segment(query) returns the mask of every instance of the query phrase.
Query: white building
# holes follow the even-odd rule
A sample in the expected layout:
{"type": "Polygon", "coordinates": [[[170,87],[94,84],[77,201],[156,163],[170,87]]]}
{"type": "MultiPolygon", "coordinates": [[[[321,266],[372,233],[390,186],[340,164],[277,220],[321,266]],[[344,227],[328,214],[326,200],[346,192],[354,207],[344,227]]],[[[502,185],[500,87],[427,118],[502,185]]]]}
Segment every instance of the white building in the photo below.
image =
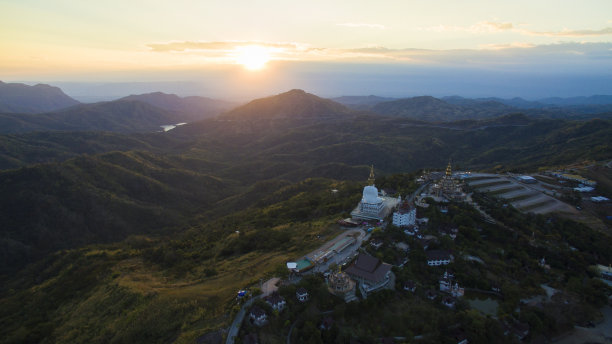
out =
{"type": "Polygon", "coordinates": [[[393,220],[392,222],[394,226],[401,227],[414,226],[416,222],[416,209],[413,207],[409,207],[405,208],[401,207],[397,211],[393,213],[393,220]]]}
{"type": "Polygon", "coordinates": [[[607,202],[611,200],[610,199],[606,197],[602,196],[595,196],[590,198],[592,202],[599,203],[607,202]]]}
{"type": "Polygon", "coordinates": [[[306,289],[302,287],[301,287],[297,289],[296,294],[297,299],[301,302],[305,302],[307,301],[309,297],[308,293],[306,289]]]}
{"type": "Polygon", "coordinates": [[[533,184],[537,183],[537,179],[534,178],[534,177],[526,175],[520,175],[522,176],[517,176],[516,179],[521,182],[527,184],[533,184]]]}
{"type": "Polygon", "coordinates": [[[440,250],[432,250],[430,251],[426,251],[427,260],[427,264],[430,266],[437,266],[450,264],[452,260],[452,256],[448,251],[440,250]]]}

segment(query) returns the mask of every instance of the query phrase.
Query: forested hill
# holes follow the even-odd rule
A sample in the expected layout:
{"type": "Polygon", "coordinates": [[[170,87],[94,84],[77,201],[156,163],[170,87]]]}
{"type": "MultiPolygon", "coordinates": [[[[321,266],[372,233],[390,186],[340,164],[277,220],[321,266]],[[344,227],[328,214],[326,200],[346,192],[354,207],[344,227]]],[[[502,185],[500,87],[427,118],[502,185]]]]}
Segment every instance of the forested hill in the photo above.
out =
{"type": "Polygon", "coordinates": [[[235,192],[232,185],[207,174],[219,166],[207,162],[155,156],[148,153],[123,153],[115,152],[92,157],[81,157],[58,164],[41,165],[0,173],[0,220],[3,224],[0,235],[0,270],[13,269],[32,259],[59,249],[79,247],[86,244],[119,241],[132,234],[159,233],[182,228],[193,215],[203,212],[217,201],[235,192]]]}
{"type": "Polygon", "coordinates": [[[181,112],[185,121],[195,121],[216,116],[223,112],[235,107],[234,103],[199,96],[181,97],[174,94],[168,94],[160,92],[136,95],[132,95],[119,99],[125,101],[139,101],[167,110],[181,112]]]}
{"type": "Polygon", "coordinates": [[[107,131],[128,133],[135,132],[153,132],[162,130],[161,126],[174,124],[187,121],[191,116],[180,112],[175,112],[159,108],[140,101],[121,100],[117,101],[78,105],[64,110],[40,114],[20,114],[10,113],[0,114],[0,133],[20,133],[36,131],[107,131]]]}
{"type": "Polygon", "coordinates": [[[274,96],[254,100],[244,105],[230,111],[221,116],[222,119],[233,120],[245,120],[252,121],[276,119],[326,118],[345,117],[353,112],[341,104],[328,99],[324,99],[298,89],[295,89],[290,91],[274,96]]]}

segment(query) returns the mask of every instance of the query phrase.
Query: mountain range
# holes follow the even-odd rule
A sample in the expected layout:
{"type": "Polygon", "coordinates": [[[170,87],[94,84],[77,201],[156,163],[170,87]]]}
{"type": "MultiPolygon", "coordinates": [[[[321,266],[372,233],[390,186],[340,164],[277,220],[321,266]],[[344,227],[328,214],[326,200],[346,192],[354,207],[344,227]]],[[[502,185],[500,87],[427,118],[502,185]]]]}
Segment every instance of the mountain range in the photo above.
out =
{"type": "Polygon", "coordinates": [[[577,97],[565,99],[555,98],[545,99],[548,103],[532,102],[517,98],[507,100],[496,98],[469,99],[456,96],[439,99],[429,96],[396,99],[374,96],[348,96],[331,99],[324,99],[300,90],[293,90],[274,96],[254,100],[237,108],[234,103],[197,96],[185,97],[159,92],[129,96],[113,101],[88,104],[81,104],[64,94],[60,89],[46,85],[29,86],[21,84],[0,83],[0,133],[22,133],[36,131],[108,131],[124,133],[161,131],[161,126],[187,122],[194,122],[217,116],[226,120],[267,120],[282,121],[288,119],[306,121],[320,120],[324,118],[341,118],[365,115],[376,115],[407,118],[415,120],[440,122],[475,119],[485,119],[515,113],[523,113],[529,116],[541,118],[609,118],[612,112],[612,96],[577,97]]]}

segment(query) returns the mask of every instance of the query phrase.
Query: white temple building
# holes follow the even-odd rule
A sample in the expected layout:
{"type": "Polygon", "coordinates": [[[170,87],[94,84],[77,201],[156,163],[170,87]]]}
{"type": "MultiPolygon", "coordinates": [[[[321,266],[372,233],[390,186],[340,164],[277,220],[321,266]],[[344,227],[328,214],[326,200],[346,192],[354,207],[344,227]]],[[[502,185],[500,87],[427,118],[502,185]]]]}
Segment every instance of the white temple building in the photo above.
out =
{"type": "Polygon", "coordinates": [[[364,187],[361,201],[357,207],[351,212],[351,216],[359,219],[374,220],[383,220],[390,211],[392,209],[397,205],[399,199],[383,196],[380,195],[378,190],[374,184],[374,171],[372,165],[370,173],[370,176],[368,180],[368,185],[364,187]]]}

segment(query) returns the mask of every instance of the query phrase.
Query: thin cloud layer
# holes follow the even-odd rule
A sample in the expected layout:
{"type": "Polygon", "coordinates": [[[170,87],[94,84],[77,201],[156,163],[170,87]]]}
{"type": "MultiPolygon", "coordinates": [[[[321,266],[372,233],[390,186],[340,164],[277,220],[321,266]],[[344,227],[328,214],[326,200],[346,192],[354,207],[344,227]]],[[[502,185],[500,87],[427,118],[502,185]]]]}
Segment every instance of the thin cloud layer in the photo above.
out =
{"type": "Polygon", "coordinates": [[[493,22],[488,21],[484,21],[468,26],[456,26],[442,25],[418,28],[419,31],[440,32],[457,32],[480,33],[492,33],[504,31],[513,30],[515,26],[511,23],[493,22]]]}
{"type": "MultiPolygon", "coordinates": [[[[266,48],[271,61],[293,61],[304,62],[321,61],[376,62],[435,64],[455,65],[460,64],[515,64],[519,63],[544,61],[543,55],[550,61],[572,58],[587,59],[612,60],[612,43],[574,43],[570,42],[542,45],[537,45],[527,42],[516,42],[504,44],[484,44],[475,49],[435,50],[409,48],[399,49],[394,49],[382,46],[362,47],[343,49],[316,47],[301,43],[271,42],[235,41],[197,42],[188,41],[184,42],[155,43],[147,45],[152,53],[190,54],[222,63],[234,63],[234,53],[242,47],[255,45],[266,48]]],[[[505,30],[509,25],[504,24],[496,27],[501,30],[505,30]]]]}
{"type": "Polygon", "coordinates": [[[510,22],[482,21],[469,26],[455,26],[441,25],[426,27],[422,27],[418,28],[419,31],[438,32],[465,32],[475,34],[495,33],[506,32],[512,32],[523,35],[532,36],[559,37],[590,37],[612,35],[612,27],[606,27],[601,29],[595,30],[590,29],[576,30],[565,29],[560,31],[536,31],[523,28],[510,22]]]}
{"type": "Polygon", "coordinates": [[[565,29],[561,31],[555,31],[544,32],[530,31],[524,30],[526,34],[538,36],[561,37],[578,37],[599,36],[612,35],[612,27],[608,27],[598,30],[569,30],[565,29]]]}
{"type": "Polygon", "coordinates": [[[352,23],[348,22],[350,23],[340,23],[335,25],[338,26],[348,27],[355,28],[368,28],[379,29],[383,29],[383,30],[387,28],[386,26],[381,24],[365,23],[352,23]]]}

